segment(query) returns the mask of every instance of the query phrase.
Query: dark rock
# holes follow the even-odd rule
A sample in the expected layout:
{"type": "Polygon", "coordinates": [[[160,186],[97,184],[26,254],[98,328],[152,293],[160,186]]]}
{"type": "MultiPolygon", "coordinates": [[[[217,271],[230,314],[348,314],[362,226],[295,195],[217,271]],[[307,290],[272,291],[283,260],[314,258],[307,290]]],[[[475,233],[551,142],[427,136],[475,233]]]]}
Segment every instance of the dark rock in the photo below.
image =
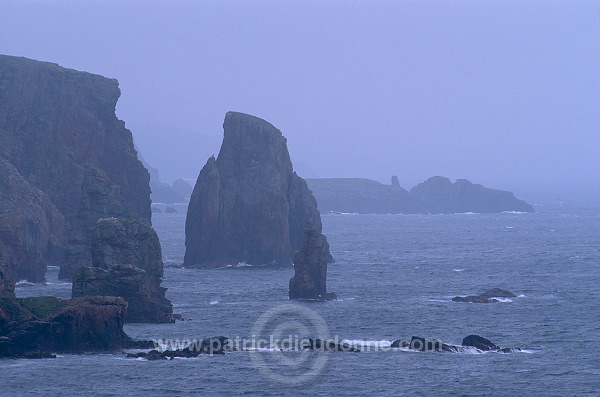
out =
{"type": "Polygon", "coordinates": [[[127,354],[127,358],[144,358],[148,360],[157,360],[172,359],[176,357],[189,358],[197,357],[201,354],[220,355],[225,354],[226,351],[229,351],[229,341],[227,337],[221,336],[202,339],[201,341],[193,342],[183,349],[172,350],[168,350],[161,352],[154,350],[147,352],[131,353],[127,354]]]}
{"type": "Polygon", "coordinates": [[[486,188],[478,184],[473,184],[465,179],[458,179],[454,184],[447,178],[436,176],[412,188],[410,192],[411,197],[432,213],[464,213],[468,212],[481,213],[497,213],[506,211],[533,212],[533,208],[522,200],[518,200],[511,192],[486,188]]]}
{"type": "Polygon", "coordinates": [[[493,288],[479,295],[482,297],[493,298],[491,297],[509,298],[513,298],[518,296],[509,291],[498,288],[493,288]]]}
{"type": "Polygon", "coordinates": [[[223,142],[217,159],[211,157],[200,172],[189,203],[186,224],[186,251],[184,261],[185,267],[217,267],[241,263],[256,265],[271,264],[292,264],[292,254],[300,248],[304,229],[307,219],[313,218],[315,228],[321,232],[321,221],[316,202],[304,180],[294,173],[287,148],[287,142],[279,130],[264,120],[243,113],[228,112],[225,118],[223,142]]]}
{"type": "Polygon", "coordinates": [[[168,207],[170,206],[166,207],[165,212],[166,213],[177,213],[177,210],[173,207],[168,207]]]}
{"type": "Polygon", "coordinates": [[[1,55],[0,60],[0,156],[12,164],[23,178],[46,195],[64,217],[67,223],[66,250],[50,250],[41,253],[43,262],[61,264],[61,277],[68,278],[76,267],[91,264],[89,246],[93,225],[100,218],[114,216],[150,221],[150,193],[148,172],[141,163],[134,148],[131,133],[115,115],[116,103],[120,95],[117,80],[64,68],[54,64],[1,55]]]}
{"type": "Polygon", "coordinates": [[[452,298],[452,301],[458,302],[477,303],[492,303],[499,302],[498,300],[485,297],[481,296],[468,296],[462,297],[459,296],[452,298]]]}
{"type": "Polygon", "coordinates": [[[295,275],[290,279],[289,286],[289,299],[298,299],[331,300],[336,298],[335,294],[328,294],[326,289],[327,264],[329,257],[329,246],[326,237],[322,234],[314,227],[311,219],[308,220],[306,227],[300,250],[295,253],[294,258],[294,265],[295,275]]]}
{"type": "Polygon", "coordinates": [[[399,188],[401,187],[399,183],[398,177],[394,175],[391,179],[391,186],[394,187],[399,188]]]}
{"type": "Polygon", "coordinates": [[[13,279],[20,280],[24,279],[33,282],[43,282],[48,263],[53,261],[56,252],[60,252],[65,241],[65,227],[64,218],[50,201],[47,196],[24,179],[13,166],[0,157],[0,240],[2,260],[7,268],[0,269],[4,280],[13,279]]]}
{"type": "Polygon", "coordinates": [[[500,302],[499,300],[493,298],[512,298],[517,296],[509,291],[498,288],[494,288],[483,293],[477,296],[468,296],[462,297],[458,296],[453,298],[452,301],[458,302],[479,303],[493,303],[500,302]]]}
{"type": "Polygon", "coordinates": [[[336,340],[331,340],[315,338],[310,338],[305,341],[301,347],[302,349],[306,349],[322,351],[327,351],[356,352],[360,352],[360,349],[351,346],[350,344],[346,343],[337,342],[336,340]]]}
{"type": "Polygon", "coordinates": [[[465,337],[462,342],[462,346],[474,347],[480,350],[485,351],[498,350],[501,348],[496,345],[487,339],[477,335],[470,335],[465,337]]]}
{"type": "Polygon", "coordinates": [[[416,336],[412,336],[411,340],[403,339],[393,341],[391,345],[392,348],[406,348],[411,349],[416,351],[429,352],[454,352],[453,346],[444,344],[440,340],[434,339],[427,339],[422,337],[416,336]]]}
{"type": "Polygon", "coordinates": [[[182,179],[178,179],[173,182],[172,187],[173,190],[180,195],[185,198],[188,199],[190,198],[193,191],[193,187],[186,181],[182,179]]]}
{"type": "Polygon", "coordinates": [[[161,323],[174,321],[171,302],[164,297],[166,289],[160,286],[163,274],[163,266],[161,248],[155,231],[145,223],[126,219],[106,218],[98,221],[92,235],[92,255],[93,267],[80,267],[73,280],[73,297],[101,295],[121,296],[129,303],[126,322],[156,322],[161,323]]]}
{"type": "Polygon", "coordinates": [[[3,244],[0,240],[0,298],[6,298],[15,297],[15,280],[10,278],[8,275],[8,264],[4,260],[4,255],[3,244]]]}
{"type": "Polygon", "coordinates": [[[136,348],[149,344],[134,341],[124,333],[123,326],[127,304],[122,298],[97,296],[64,300],[53,297],[19,298],[0,298],[0,357],[27,357],[31,355],[45,357],[44,353],[57,352],[78,352],[107,351],[125,348],[136,348]]]}

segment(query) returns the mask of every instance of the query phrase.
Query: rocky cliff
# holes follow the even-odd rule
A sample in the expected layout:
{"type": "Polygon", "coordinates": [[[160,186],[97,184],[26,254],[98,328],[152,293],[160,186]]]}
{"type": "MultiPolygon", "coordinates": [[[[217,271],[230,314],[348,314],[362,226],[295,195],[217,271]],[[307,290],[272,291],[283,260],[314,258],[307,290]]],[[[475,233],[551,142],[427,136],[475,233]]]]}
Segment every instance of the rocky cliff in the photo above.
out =
{"type": "Polygon", "coordinates": [[[3,260],[8,269],[4,273],[6,277],[18,280],[25,279],[35,282],[44,281],[47,264],[57,261],[63,252],[62,248],[65,240],[65,225],[63,216],[44,193],[34,187],[20,175],[16,169],[4,159],[0,158],[0,248],[3,252],[3,260]]]}
{"type": "Polygon", "coordinates": [[[173,321],[172,303],[165,298],[166,288],[161,287],[163,268],[161,249],[158,238],[154,230],[143,222],[128,219],[106,218],[97,222],[92,235],[92,257],[93,267],[86,266],[78,268],[73,278],[72,297],[93,296],[99,295],[124,297],[128,304],[126,322],[151,322],[164,323],[173,321]]]}
{"type": "Polygon", "coordinates": [[[0,298],[15,297],[14,288],[15,290],[15,281],[8,276],[8,263],[5,262],[4,257],[4,250],[3,245],[0,241],[0,298]]]}
{"type": "Polygon", "coordinates": [[[50,297],[0,299],[0,357],[29,357],[32,352],[38,357],[45,357],[42,353],[105,351],[126,348],[139,348],[152,347],[150,342],[135,342],[124,333],[123,328],[127,304],[122,298],[97,296],[67,300],[50,297]]]}
{"type": "MultiPolygon", "coordinates": [[[[0,55],[0,157],[8,161],[25,180],[44,194],[65,218],[67,226],[64,257],[57,260],[61,265],[61,276],[69,278],[76,267],[92,264],[89,249],[91,232],[97,219],[111,216],[150,221],[150,199],[149,174],[139,160],[133,145],[131,133],[115,115],[115,109],[120,93],[117,80],[64,68],[58,65],[21,58],[0,55]]],[[[11,263],[9,268],[16,273],[22,271],[11,263]]],[[[42,252],[43,260],[49,260],[42,252]]]]}
{"type": "Polygon", "coordinates": [[[190,200],[186,223],[186,249],[184,265],[188,267],[214,267],[242,263],[257,265],[274,263],[291,265],[293,253],[300,248],[306,219],[312,218],[316,229],[321,232],[321,221],[316,201],[304,180],[294,173],[288,151],[286,139],[279,130],[264,120],[242,113],[228,112],[225,117],[223,142],[217,158],[211,157],[200,173],[190,200]]]}
{"type": "Polygon", "coordinates": [[[314,226],[310,218],[305,229],[300,250],[295,253],[293,262],[295,273],[289,283],[289,299],[296,299],[327,300],[337,299],[334,293],[327,293],[326,288],[327,265],[329,258],[329,246],[326,237],[318,230],[314,226]]]}

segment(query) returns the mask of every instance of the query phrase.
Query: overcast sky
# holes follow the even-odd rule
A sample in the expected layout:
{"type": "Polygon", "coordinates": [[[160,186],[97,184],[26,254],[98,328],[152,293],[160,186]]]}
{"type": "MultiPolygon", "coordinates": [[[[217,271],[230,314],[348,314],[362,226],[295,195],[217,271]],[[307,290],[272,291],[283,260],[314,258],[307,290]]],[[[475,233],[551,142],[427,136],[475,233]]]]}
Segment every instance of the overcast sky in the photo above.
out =
{"type": "Polygon", "coordinates": [[[434,175],[462,178],[509,190],[528,184],[600,184],[600,1],[230,1],[54,1],[0,0],[0,53],[42,60],[119,79],[122,94],[116,113],[133,132],[135,142],[148,162],[161,171],[162,179],[168,182],[180,177],[195,179],[208,156],[219,152],[224,114],[229,110],[249,113],[271,122],[287,136],[290,152],[300,177],[364,177],[386,182],[395,173],[406,188],[434,175]]]}

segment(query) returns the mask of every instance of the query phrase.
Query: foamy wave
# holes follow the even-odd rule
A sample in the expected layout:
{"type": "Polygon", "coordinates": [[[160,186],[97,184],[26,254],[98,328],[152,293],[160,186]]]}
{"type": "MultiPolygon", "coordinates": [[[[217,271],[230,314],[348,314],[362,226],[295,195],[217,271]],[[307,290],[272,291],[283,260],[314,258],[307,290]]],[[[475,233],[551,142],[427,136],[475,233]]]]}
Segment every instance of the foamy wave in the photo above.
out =
{"type": "Polygon", "coordinates": [[[501,303],[508,303],[513,302],[512,299],[508,298],[496,297],[492,297],[489,299],[494,299],[501,303]]]}
{"type": "Polygon", "coordinates": [[[514,227],[512,226],[505,226],[506,229],[514,229],[514,227]]]}
{"type": "Polygon", "coordinates": [[[235,265],[231,264],[225,266],[226,268],[230,268],[235,267],[235,268],[242,267],[252,267],[253,265],[245,263],[246,262],[242,262],[235,265]]]}
{"type": "Polygon", "coordinates": [[[516,211],[504,211],[500,213],[509,214],[525,214],[528,212],[516,211]]]}
{"type": "Polygon", "coordinates": [[[33,283],[26,280],[21,280],[16,283],[17,288],[18,287],[25,287],[34,286],[42,284],[43,283],[33,283]]]}
{"type": "Polygon", "coordinates": [[[451,269],[456,272],[461,272],[465,270],[466,269],[451,269]]]}
{"type": "Polygon", "coordinates": [[[213,300],[212,302],[211,300],[209,304],[211,305],[215,305],[219,303],[219,301],[217,300],[213,300]]]}

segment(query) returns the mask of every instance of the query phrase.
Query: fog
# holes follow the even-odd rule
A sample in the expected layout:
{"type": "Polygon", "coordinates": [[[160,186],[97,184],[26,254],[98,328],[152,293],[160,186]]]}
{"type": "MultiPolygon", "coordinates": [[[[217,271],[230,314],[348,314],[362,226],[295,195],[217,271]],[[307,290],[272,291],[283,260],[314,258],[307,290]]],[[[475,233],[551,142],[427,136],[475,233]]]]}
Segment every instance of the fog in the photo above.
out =
{"type": "Polygon", "coordinates": [[[433,175],[468,179],[488,186],[511,190],[553,186],[600,186],[600,166],[600,1],[259,1],[150,2],[96,1],[0,1],[0,53],[37,59],[118,79],[122,92],[116,111],[133,133],[136,144],[149,164],[160,170],[163,181],[170,182],[180,177],[195,179],[208,156],[218,153],[224,116],[228,109],[248,113],[269,121],[285,134],[296,170],[303,177],[364,177],[388,183],[390,176],[396,174],[407,189],[433,175]]]}

